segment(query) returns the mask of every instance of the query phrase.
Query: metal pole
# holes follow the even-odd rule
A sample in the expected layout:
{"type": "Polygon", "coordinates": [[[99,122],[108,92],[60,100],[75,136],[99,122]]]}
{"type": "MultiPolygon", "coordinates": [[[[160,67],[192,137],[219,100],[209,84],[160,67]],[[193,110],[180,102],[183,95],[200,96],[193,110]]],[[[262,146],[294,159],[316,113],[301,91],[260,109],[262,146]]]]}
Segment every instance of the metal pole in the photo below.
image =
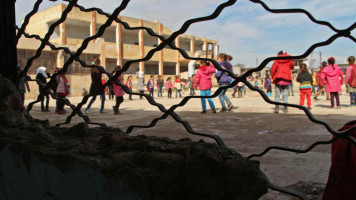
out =
{"type": "Polygon", "coordinates": [[[0,54],[0,59],[1,63],[0,68],[0,74],[9,79],[15,84],[17,74],[16,71],[17,60],[16,37],[16,31],[14,26],[16,22],[15,21],[15,0],[1,0],[0,3],[0,45],[4,52],[5,53],[0,54]]]}

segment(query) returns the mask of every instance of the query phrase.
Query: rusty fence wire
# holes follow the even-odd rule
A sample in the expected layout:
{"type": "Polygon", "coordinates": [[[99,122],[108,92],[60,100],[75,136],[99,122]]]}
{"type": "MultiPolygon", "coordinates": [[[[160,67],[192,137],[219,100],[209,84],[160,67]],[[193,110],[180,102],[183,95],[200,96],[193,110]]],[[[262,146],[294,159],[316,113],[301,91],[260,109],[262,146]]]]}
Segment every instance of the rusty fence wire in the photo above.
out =
{"type": "MultiPolygon", "coordinates": [[[[114,82],[122,87],[126,93],[135,95],[144,96],[150,104],[156,107],[163,114],[158,118],[153,119],[149,125],[130,125],[125,132],[129,134],[136,128],[147,128],[154,127],[161,120],[163,120],[170,116],[177,122],[183,125],[190,134],[206,137],[213,138],[220,147],[227,147],[224,142],[218,135],[199,132],[195,131],[191,126],[188,121],[183,120],[175,111],[178,107],[183,107],[191,98],[203,98],[200,96],[188,96],[183,98],[181,102],[168,108],[161,104],[156,102],[150,95],[131,92],[125,84],[119,82],[117,79],[121,74],[129,69],[131,64],[150,60],[155,53],[168,46],[172,49],[179,51],[184,58],[192,60],[206,60],[214,64],[215,68],[228,74],[235,79],[230,85],[218,88],[211,98],[217,97],[221,91],[234,86],[242,82],[250,89],[259,93],[262,98],[269,104],[280,105],[302,109],[310,121],[323,126],[332,134],[336,136],[335,138],[327,141],[317,141],[305,149],[299,149],[280,146],[270,146],[260,153],[247,156],[248,159],[265,156],[270,150],[276,150],[293,152],[298,153],[306,153],[312,150],[315,146],[323,144],[329,144],[341,138],[349,139],[356,146],[356,141],[349,133],[356,128],[356,126],[342,132],[332,129],[326,122],[316,119],[313,115],[306,107],[298,105],[285,103],[275,102],[269,99],[263,91],[254,87],[247,79],[253,72],[257,72],[265,68],[268,63],[275,60],[288,59],[301,59],[306,57],[314,50],[319,47],[329,45],[337,39],[341,37],[348,38],[356,44],[356,39],[350,34],[356,27],[356,22],[349,27],[341,30],[334,27],[331,23],[315,19],[312,14],[303,9],[270,9],[267,4],[259,0],[249,0],[253,3],[258,4],[268,12],[277,14],[290,13],[298,13],[306,15],[313,23],[325,26],[332,30],[335,34],[325,41],[311,45],[304,53],[300,55],[280,58],[278,57],[270,57],[265,59],[257,68],[251,69],[241,76],[237,78],[233,73],[222,68],[215,60],[202,58],[190,57],[185,50],[177,47],[174,43],[175,39],[181,34],[185,33],[192,24],[212,20],[218,17],[224,9],[235,4],[237,0],[228,0],[216,7],[213,13],[207,16],[191,19],[184,22],[180,29],[174,32],[167,38],[154,32],[151,28],[145,27],[132,27],[127,23],[118,18],[119,14],[126,8],[131,0],[122,0],[121,4],[110,14],[105,12],[98,8],[85,8],[77,3],[79,0],[62,0],[69,3],[63,11],[60,18],[49,26],[48,31],[42,39],[39,35],[31,35],[25,32],[27,26],[32,16],[37,13],[43,0],[37,0],[32,10],[26,16],[20,28],[16,25],[17,33],[17,43],[21,36],[28,38],[34,38],[40,41],[41,43],[34,56],[28,59],[23,71],[22,75],[26,74],[31,67],[33,61],[41,56],[43,49],[47,46],[54,50],[62,50],[71,57],[64,63],[63,68],[60,72],[54,73],[49,82],[45,85],[40,85],[43,89],[36,101],[32,102],[28,105],[27,110],[31,111],[33,105],[39,102],[45,95],[50,94],[53,99],[62,98],[67,106],[71,108],[71,113],[67,116],[65,121],[55,125],[59,126],[70,123],[72,118],[77,115],[82,118],[88,124],[98,125],[104,128],[108,126],[104,123],[91,122],[90,118],[81,111],[82,106],[86,103],[91,95],[86,95],[78,105],[71,104],[70,99],[59,97],[49,87],[56,82],[56,77],[61,74],[66,72],[70,66],[74,61],[78,61],[82,67],[88,68],[95,67],[99,69],[101,73],[105,74],[110,78],[103,87],[105,87],[114,82]],[[124,63],[123,67],[114,75],[108,72],[102,66],[88,65],[79,58],[90,42],[102,36],[106,30],[114,21],[123,25],[124,28],[130,30],[144,30],[150,35],[158,38],[162,41],[159,45],[148,52],[143,59],[130,60],[124,63]],[[106,22],[101,26],[96,34],[85,39],[77,50],[73,53],[68,47],[58,47],[48,41],[54,32],[56,27],[66,20],[68,13],[75,7],[84,12],[96,11],[98,13],[107,17],[106,22]]],[[[269,185],[270,189],[285,193],[303,199],[307,199],[305,195],[297,191],[278,186],[270,182],[269,185]]]]}

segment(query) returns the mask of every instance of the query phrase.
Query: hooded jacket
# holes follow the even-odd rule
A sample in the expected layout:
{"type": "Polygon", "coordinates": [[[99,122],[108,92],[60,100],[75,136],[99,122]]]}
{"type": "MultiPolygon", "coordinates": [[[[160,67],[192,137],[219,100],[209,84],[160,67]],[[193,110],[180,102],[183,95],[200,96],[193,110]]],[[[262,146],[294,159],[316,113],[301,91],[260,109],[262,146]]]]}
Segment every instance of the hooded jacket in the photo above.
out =
{"type": "MultiPolygon", "coordinates": [[[[285,60],[275,60],[272,66],[271,70],[271,74],[273,81],[274,84],[279,83],[277,82],[281,79],[292,82],[293,79],[292,78],[291,70],[294,69],[294,63],[292,59],[287,59],[285,60]]],[[[278,55],[278,57],[288,57],[291,55],[278,55]]]]}
{"type": "MultiPolygon", "coordinates": [[[[220,71],[218,70],[215,75],[215,76],[218,80],[219,85],[229,85],[232,80],[232,77],[226,73],[222,71],[220,71]]],[[[221,67],[226,69],[227,70],[232,72],[232,67],[230,63],[226,61],[223,61],[219,63],[221,67]]]]}
{"type": "Polygon", "coordinates": [[[198,69],[196,74],[194,86],[196,87],[198,86],[200,90],[208,90],[212,88],[212,84],[211,77],[216,70],[213,65],[210,65],[210,67],[206,66],[202,66],[198,69]]]}
{"type": "Polygon", "coordinates": [[[334,64],[333,66],[331,65],[326,66],[322,71],[322,80],[324,85],[326,85],[326,91],[329,92],[341,92],[341,86],[343,82],[343,73],[341,69],[338,65],[334,64]]]}
{"type": "MultiPolygon", "coordinates": [[[[118,85],[114,82],[113,83],[113,91],[116,97],[123,96],[124,96],[125,93],[122,87],[118,85]]],[[[116,79],[121,83],[123,82],[122,74],[116,79]]]]}

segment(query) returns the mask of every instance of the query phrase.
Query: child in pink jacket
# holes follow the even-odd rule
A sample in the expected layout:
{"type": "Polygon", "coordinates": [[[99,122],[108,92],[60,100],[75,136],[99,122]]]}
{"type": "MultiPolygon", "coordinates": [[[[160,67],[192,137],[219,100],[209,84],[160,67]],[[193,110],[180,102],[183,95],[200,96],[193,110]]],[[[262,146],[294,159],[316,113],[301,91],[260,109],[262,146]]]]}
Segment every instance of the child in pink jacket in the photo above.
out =
{"type": "MultiPolygon", "coordinates": [[[[199,69],[197,71],[194,86],[196,87],[198,86],[200,91],[200,95],[203,96],[211,96],[212,81],[211,80],[212,75],[214,74],[216,70],[213,65],[207,66],[207,61],[203,60],[201,60],[199,69]]],[[[207,113],[206,108],[206,98],[201,98],[202,108],[202,112],[200,113],[204,114],[207,113]]],[[[210,106],[214,114],[216,112],[215,106],[212,99],[211,98],[207,98],[210,106]]]]}
{"type": "Polygon", "coordinates": [[[340,108],[339,92],[341,92],[341,86],[343,82],[343,73],[341,69],[338,65],[335,65],[335,59],[332,57],[328,59],[328,63],[329,65],[322,69],[322,80],[324,85],[326,85],[326,92],[330,92],[331,108],[334,108],[334,99],[336,99],[336,105],[339,110],[341,107],[340,108]]]}
{"type": "Polygon", "coordinates": [[[171,98],[172,94],[172,90],[173,86],[171,81],[171,77],[168,77],[166,81],[166,88],[168,92],[168,98],[171,98]]]}

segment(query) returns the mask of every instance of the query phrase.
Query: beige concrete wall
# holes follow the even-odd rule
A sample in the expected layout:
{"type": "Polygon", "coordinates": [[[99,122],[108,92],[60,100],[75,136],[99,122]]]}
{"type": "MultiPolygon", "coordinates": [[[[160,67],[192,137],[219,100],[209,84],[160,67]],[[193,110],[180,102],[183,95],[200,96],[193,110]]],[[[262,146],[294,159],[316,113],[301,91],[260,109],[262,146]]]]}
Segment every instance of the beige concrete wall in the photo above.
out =
{"type": "Polygon", "coordinates": [[[140,49],[139,45],[125,44],[123,44],[123,47],[124,59],[130,60],[133,59],[139,59],[140,57],[140,49]]]}
{"type": "Polygon", "coordinates": [[[163,56],[163,60],[166,62],[176,62],[177,60],[177,52],[176,50],[168,49],[164,49],[163,56]]]}
{"type": "Polygon", "coordinates": [[[58,5],[51,7],[43,11],[39,12],[31,17],[30,21],[26,28],[26,32],[28,33],[41,35],[39,36],[44,37],[48,30],[48,27],[47,22],[52,21],[58,20],[60,18],[62,11],[61,6],[59,3],[58,5]]]}
{"type": "Polygon", "coordinates": [[[68,15],[67,19],[72,19],[88,22],[92,21],[91,20],[91,13],[89,12],[83,12],[79,10],[81,9],[74,7],[68,15]]]}
{"type": "MultiPolygon", "coordinates": [[[[154,54],[150,60],[151,61],[155,61],[159,62],[160,58],[159,56],[159,52],[158,52],[154,53],[154,54]]],[[[144,56],[146,56],[150,50],[154,49],[156,47],[149,47],[145,46],[144,49],[144,56]]]]}
{"type": "Polygon", "coordinates": [[[118,55],[116,43],[110,43],[106,42],[105,45],[105,49],[106,57],[109,58],[113,58],[117,59],[118,57],[118,55]]]}

